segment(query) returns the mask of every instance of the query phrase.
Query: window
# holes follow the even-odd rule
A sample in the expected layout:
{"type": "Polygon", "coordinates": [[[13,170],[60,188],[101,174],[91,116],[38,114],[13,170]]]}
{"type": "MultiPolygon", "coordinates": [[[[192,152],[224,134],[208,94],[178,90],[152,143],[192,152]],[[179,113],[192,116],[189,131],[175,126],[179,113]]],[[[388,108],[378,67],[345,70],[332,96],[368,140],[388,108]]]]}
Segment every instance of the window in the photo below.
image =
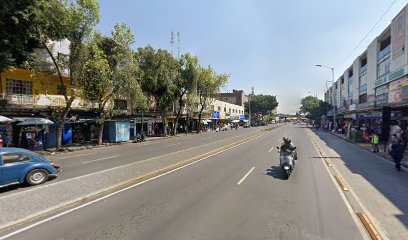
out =
{"type": "Polygon", "coordinates": [[[9,164],[13,163],[22,162],[30,161],[31,159],[30,157],[24,154],[14,153],[5,153],[2,155],[3,163],[4,164],[9,164]]]}
{"type": "Polygon", "coordinates": [[[17,80],[11,79],[7,79],[6,82],[6,93],[9,95],[15,94],[32,95],[33,93],[32,87],[33,85],[31,81],[17,80]]]}
{"type": "Polygon", "coordinates": [[[390,57],[388,57],[384,59],[378,64],[377,71],[377,77],[380,77],[384,75],[389,73],[390,71],[390,66],[391,62],[390,57]]]}
{"type": "Polygon", "coordinates": [[[231,113],[231,108],[229,108],[229,113],[231,113]]]}
{"type": "Polygon", "coordinates": [[[367,102],[367,93],[365,93],[359,96],[359,102],[360,104],[363,103],[367,102]]]}
{"type": "Polygon", "coordinates": [[[221,107],[218,106],[218,112],[222,111],[221,110],[221,107]]]}
{"type": "Polygon", "coordinates": [[[359,93],[362,94],[367,92],[367,74],[362,75],[360,76],[359,89],[359,93]]]}

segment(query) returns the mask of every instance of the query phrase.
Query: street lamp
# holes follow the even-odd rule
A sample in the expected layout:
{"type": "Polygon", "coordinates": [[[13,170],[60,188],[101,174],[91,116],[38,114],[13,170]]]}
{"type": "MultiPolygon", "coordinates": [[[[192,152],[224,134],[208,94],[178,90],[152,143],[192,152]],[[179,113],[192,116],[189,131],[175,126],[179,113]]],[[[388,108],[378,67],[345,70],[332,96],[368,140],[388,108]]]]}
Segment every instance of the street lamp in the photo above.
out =
{"type": "MultiPolygon", "coordinates": [[[[333,118],[334,126],[336,129],[336,117],[335,102],[334,93],[335,89],[333,89],[332,93],[333,109],[333,118]]],[[[334,67],[324,66],[326,65],[317,64],[316,67],[321,67],[326,68],[331,70],[332,74],[332,89],[334,84],[335,83],[334,76],[334,67]]]]}

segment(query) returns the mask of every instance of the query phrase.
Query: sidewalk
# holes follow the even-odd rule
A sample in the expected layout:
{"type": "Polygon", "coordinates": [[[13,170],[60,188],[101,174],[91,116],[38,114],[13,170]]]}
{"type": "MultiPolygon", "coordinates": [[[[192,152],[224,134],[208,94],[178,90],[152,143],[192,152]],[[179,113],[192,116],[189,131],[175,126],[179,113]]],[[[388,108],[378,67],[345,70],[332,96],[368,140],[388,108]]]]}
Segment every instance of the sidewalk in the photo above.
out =
{"type": "Polygon", "coordinates": [[[407,170],[404,168],[402,172],[397,172],[390,162],[385,161],[382,154],[373,155],[368,144],[356,144],[359,148],[346,144],[338,138],[346,140],[344,136],[331,134],[327,132],[312,129],[312,136],[321,150],[324,161],[329,160],[330,164],[330,168],[336,172],[348,190],[342,191],[354,213],[365,213],[380,234],[384,240],[399,239],[408,239],[408,207],[407,202],[408,194],[408,190],[407,186],[408,178],[407,170]]]}
{"type": "MultiPolygon", "coordinates": [[[[330,133],[344,140],[354,144],[358,146],[371,152],[372,151],[372,147],[371,143],[356,143],[348,139],[345,135],[329,132],[330,133]]],[[[376,154],[388,160],[393,162],[393,160],[391,156],[387,153],[384,152],[384,146],[383,144],[379,144],[379,152],[374,154],[376,154]]],[[[401,161],[401,165],[407,168],[408,168],[408,152],[406,149],[405,152],[403,160],[401,161]]]]}
{"type": "MultiPolygon", "coordinates": [[[[133,143],[133,139],[128,141],[115,143],[104,143],[100,145],[96,144],[97,143],[76,144],[71,145],[62,147],[61,151],[57,151],[57,148],[48,148],[47,150],[43,151],[35,151],[38,153],[44,155],[54,155],[54,154],[70,152],[88,149],[88,150],[93,149],[112,146],[121,145],[132,143],[133,143]]],[[[184,134],[179,134],[176,136],[156,137],[146,137],[146,142],[152,142],[160,140],[168,139],[178,137],[183,137],[190,136],[193,134],[197,134],[195,133],[189,133],[188,135],[184,134]]]]}

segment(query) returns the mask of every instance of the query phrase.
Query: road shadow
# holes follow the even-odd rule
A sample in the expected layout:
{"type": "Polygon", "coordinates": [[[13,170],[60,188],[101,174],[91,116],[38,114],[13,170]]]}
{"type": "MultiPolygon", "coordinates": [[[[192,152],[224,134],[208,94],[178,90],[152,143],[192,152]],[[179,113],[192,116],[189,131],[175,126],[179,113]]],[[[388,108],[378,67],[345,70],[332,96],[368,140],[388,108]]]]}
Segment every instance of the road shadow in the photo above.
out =
{"type": "Polygon", "coordinates": [[[321,140],[325,142],[329,148],[333,149],[340,156],[335,158],[341,158],[347,168],[352,172],[361,176],[365,179],[396,207],[404,214],[396,215],[394,216],[398,219],[408,228],[408,206],[407,202],[408,196],[407,192],[408,180],[408,174],[406,170],[399,172],[396,171],[394,166],[390,164],[386,164],[387,168],[384,168],[384,162],[389,160],[384,159],[374,158],[377,154],[361,149],[357,157],[356,153],[357,151],[352,149],[347,145],[342,144],[349,144],[345,141],[334,136],[329,133],[320,131],[315,129],[311,129],[316,135],[321,140]]]}
{"type": "Polygon", "coordinates": [[[275,179],[286,180],[287,180],[285,175],[280,166],[270,166],[272,167],[266,170],[266,175],[274,177],[275,179]]]}

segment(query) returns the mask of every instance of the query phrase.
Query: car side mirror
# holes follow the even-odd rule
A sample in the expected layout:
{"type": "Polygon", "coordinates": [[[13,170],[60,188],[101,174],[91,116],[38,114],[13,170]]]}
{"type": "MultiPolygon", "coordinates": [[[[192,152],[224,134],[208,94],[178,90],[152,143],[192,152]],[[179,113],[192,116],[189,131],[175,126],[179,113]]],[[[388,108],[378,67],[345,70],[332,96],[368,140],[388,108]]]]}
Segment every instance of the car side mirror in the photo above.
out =
{"type": "Polygon", "coordinates": [[[277,147],[275,147],[279,150],[281,148],[277,147]]]}
{"type": "Polygon", "coordinates": [[[296,147],[293,148],[296,149],[296,147]]]}

